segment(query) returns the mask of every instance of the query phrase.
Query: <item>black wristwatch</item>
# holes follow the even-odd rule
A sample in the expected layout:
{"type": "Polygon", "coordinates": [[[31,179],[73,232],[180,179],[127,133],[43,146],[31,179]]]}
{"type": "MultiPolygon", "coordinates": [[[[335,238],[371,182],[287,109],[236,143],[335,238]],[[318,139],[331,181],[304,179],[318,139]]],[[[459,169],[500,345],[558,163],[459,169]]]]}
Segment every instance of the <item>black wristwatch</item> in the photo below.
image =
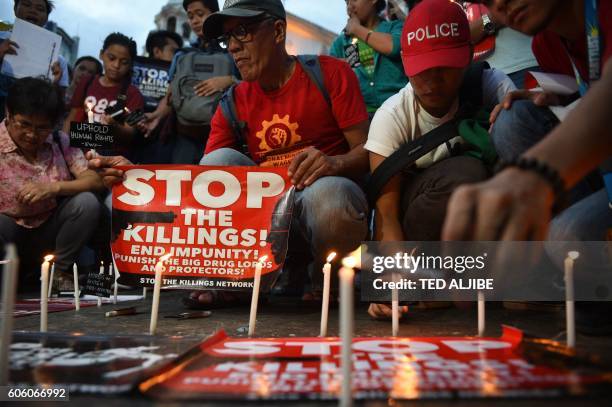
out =
{"type": "Polygon", "coordinates": [[[491,35],[495,34],[496,29],[495,25],[492,21],[488,14],[483,14],[482,16],[483,32],[487,35],[491,35]]]}

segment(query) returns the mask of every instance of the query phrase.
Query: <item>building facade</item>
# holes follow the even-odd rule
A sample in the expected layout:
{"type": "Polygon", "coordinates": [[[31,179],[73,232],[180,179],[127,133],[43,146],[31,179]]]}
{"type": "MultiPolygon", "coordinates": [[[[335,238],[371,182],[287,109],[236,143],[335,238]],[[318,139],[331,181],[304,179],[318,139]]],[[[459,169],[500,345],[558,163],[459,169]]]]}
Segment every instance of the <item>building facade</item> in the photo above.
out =
{"type": "MultiPolygon", "coordinates": [[[[327,54],[331,45],[337,34],[330,31],[311,22],[287,12],[287,23],[288,27],[287,38],[287,48],[290,54],[327,54]]],[[[167,30],[178,33],[183,38],[185,42],[193,42],[197,39],[191,31],[188,23],[186,14],[182,7],[182,0],[169,0],[155,17],[154,22],[157,30],[167,30]]]]}
{"type": "Polygon", "coordinates": [[[49,21],[46,26],[47,29],[59,35],[62,40],[61,44],[60,53],[72,67],[78,56],[79,42],[80,40],[78,36],[71,37],[71,36],[67,34],[65,30],[60,27],[54,21],[49,21]]]}

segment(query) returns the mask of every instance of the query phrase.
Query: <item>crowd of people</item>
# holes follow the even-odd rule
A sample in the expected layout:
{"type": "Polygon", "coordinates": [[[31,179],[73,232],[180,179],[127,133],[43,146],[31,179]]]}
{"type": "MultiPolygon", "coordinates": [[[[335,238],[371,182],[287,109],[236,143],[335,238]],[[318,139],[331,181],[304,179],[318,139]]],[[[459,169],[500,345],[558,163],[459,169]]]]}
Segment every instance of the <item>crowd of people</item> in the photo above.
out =
{"type": "MultiPolygon", "coordinates": [[[[293,56],[286,51],[287,19],[281,0],[232,0],[221,11],[216,0],[183,0],[183,6],[198,43],[185,48],[179,35],[166,31],[151,32],[145,46],[149,57],[170,62],[170,85],[166,96],[136,124],[118,121],[109,116],[109,107],[143,110],[144,98],[130,80],[138,46],[121,32],[107,35],[98,57],[86,56],[76,62],[69,82],[68,64],[61,58],[54,66],[53,82],[32,78],[16,80],[0,74],[0,114],[6,115],[0,127],[0,243],[16,242],[22,252],[53,248],[59,276],[83,255],[84,247],[94,248],[88,264],[109,256],[107,236],[111,188],[124,174],[115,166],[150,163],[286,167],[296,191],[287,268],[304,275],[309,260],[317,271],[330,248],[346,254],[370,236],[379,241],[494,240],[609,240],[612,229],[612,196],[609,192],[612,137],[607,124],[612,102],[612,3],[598,0],[494,0],[469,2],[441,0],[412,1],[406,18],[391,18],[386,0],[346,0],[347,25],[330,47],[330,56],[293,56]],[[113,149],[87,153],[69,146],[67,134],[71,121],[86,121],[91,110],[97,123],[112,124],[120,135],[113,149]],[[367,182],[387,160],[405,160],[396,154],[402,147],[436,132],[444,141],[388,176],[382,189],[367,201],[367,182]],[[568,96],[528,88],[530,70],[569,75],[577,81],[579,92],[568,96]],[[299,135],[292,131],[270,145],[257,136],[263,125],[276,117],[299,125],[299,135]],[[218,68],[213,78],[190,82],[186,91],[184,78],[199,57],[218,68]],[[549,107],[566,106],[581,98],[577,106],[561,121],[549,107]],[[498,44],[484,52],[475,52],[483,41],[494,37],[498,44]],[[238,117],[217,106],[222,95],[238,117]]],[[[54,6],[50,0],[15,0],[15,16],[43,27],[54,6]]],[[[224,306],[240,300],[239,296],[220,292],[192,292],[188,303],[197,307],[224,306]]],[[[605,305],[589,305],[589,315],[602,315],[595,323],[601,332],[612,333],[612,321],[605,305]]],[[[21,50],[8,33],[0,33],[0,59],[21,50]]],[[[318,299],[320,273],[312,273],[309,299],[318,299]]],[[[386,317],[390,311],[385,304],[372,304],[371,316],[386,317]]]]}

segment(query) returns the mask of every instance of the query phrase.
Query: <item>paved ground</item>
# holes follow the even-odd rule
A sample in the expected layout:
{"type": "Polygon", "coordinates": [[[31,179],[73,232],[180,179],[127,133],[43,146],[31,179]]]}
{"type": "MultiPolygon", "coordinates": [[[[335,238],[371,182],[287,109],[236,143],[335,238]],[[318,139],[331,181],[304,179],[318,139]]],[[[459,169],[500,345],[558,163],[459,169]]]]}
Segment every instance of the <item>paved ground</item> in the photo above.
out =
{"type": "MultiPolygon", "coordinates": [[[[110,332],[120,332],[124,334],[144,334],[148,332],[151,294],[146,301],[138,301],[117,306],[107,305],[101,307],[83,308],[79,313],[71,311],[49,314],[49,332],[72,332],[76,330],[89,334],[106,334],[110,332]],[[139,315],[111,318],[105,318],[104,313],[116,307],[122,307],[136,305],[140,311],[139,315]]],[[[248,310],[239,308],[215,310],[210,318],[178,321],[160,318],[164,315],[179,313],[185,311],[179,299],[187,293],[177,292],[163,292],[160,309],[159,334],[204,337],[222,328],[232,337],[245,336],[248,322],[248,310]]],[[[307,306],[295,300],[277,298],[261,306],[257,326],[257,336],[272,337],[303,336],[318,336],[320,306],[307,306]]],[[[413,310],[401,324],[400,335],[405,336],[457,336],[474,335],[476,331],[476,308],[452,308],[438,310],[413,310]]],[[[488,303],[486,336],[500,336],[502,323],[514,326],[541,337],[559,339],[563,329],[563,314],[559,313],[505,310],[499,303],[488,303]]],[[[367,316],[365,304],[360,304],[355,323],[356,336],[389,336],[391,329],[390,323],[373,321],[367,316]]],[[[561,406],[578,405],[583,406],[612,405],[609,400],[586,399],[574,400],[561,400],[539,401],[527,400],[499,401],[494,405],[547,406],[561,406]]],[[[578,335],[577,348],[612,357],[612,341],[610,337],[593,338],[578,335]]],[[[79,404],[98,405],[144,405],[148,400],[133,398],[102,399],[83,397],[73,397],[79,404]]],[[[426,406],[477,406],[492,405],[491,401],[445,401],[423,401],[426,406]]],[[[39,316],[17,318],[14,330],[37,331],[39,327],[39,316]]],[[[329,335],[337,335],[337,309],[330,312],[329,335]]],[[[365,403],[369,406],[387,405],[387,403],[365,403]]],[[[405,405],[416,405],[412,402],[405,405]]]]}

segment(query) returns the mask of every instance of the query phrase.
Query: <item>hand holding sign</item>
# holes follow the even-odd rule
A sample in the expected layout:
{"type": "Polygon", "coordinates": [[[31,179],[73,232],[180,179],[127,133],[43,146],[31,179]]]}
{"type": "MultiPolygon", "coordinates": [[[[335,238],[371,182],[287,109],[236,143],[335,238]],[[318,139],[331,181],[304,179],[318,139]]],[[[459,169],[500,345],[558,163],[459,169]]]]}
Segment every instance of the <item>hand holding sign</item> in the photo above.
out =
{"type": "Polygon", "coordinates": [[[133,164],[129,160],[122,156],[99,156],[90,151],[86,153],[86,157],[88,160],[88,168],[97,172],[103,179],[104,184],[107,188],[111,188],[114,185],[122,181],[124,177],[124,171],[113,167],[131,165],[133,164]]]}
{"type": "Polygon", "coordinates": [[[17,55],[16,47],[17,48],[19,48],[18,44],[13,41],[6,39],[0,43],[0,61],[2,61],[5,55],[17,55]]]}

